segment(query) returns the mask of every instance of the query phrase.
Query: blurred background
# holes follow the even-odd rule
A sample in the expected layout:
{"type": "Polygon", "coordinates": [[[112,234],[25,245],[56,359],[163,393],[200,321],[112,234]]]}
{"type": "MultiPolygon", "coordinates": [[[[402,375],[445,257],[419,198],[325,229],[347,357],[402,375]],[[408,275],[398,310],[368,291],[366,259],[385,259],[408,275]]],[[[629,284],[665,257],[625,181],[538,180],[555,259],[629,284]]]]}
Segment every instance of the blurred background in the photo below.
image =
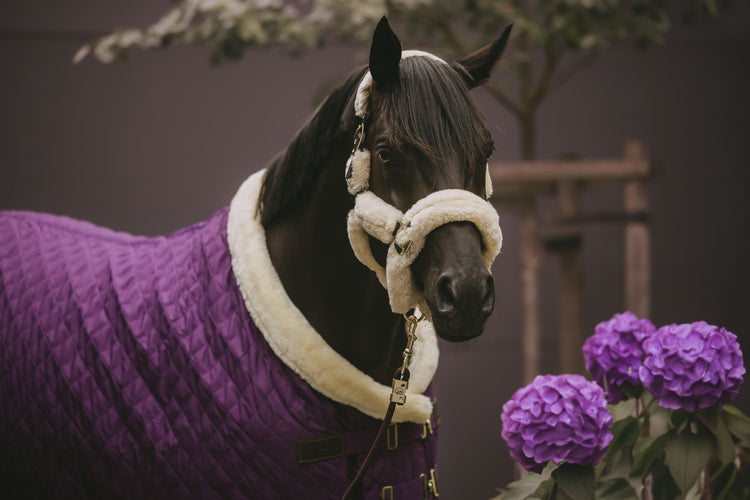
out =
{"type": "MultiPolygon", "coordinates": [[[[364,61],[362,39],[369,39],[377,12],[350,24],[361,28],[348,43],[339,38],[294,57],[279,47],[247,50],[238,61],[212,65],[206,47],[179,44],[164,50],[131,53],[126,63],[102,64],[90,56],[75,66],[71,59],[85,42],[123,26],[146,27],[156,22],[170,7],[169,2],[111,0],[105,4],[92,0],[28,0],[24,2],[0,1],[0,209],[21,209],[64,214],[133,234],[163,235],[206,218],[229,202],[241,182],[284,148],[316,106],[320,94],[364,61]]],[[[651,318],[656,326],[704,320],[736,333],[745,352],[750,354],[750,195],[750,163],[747,150],[750,134],[750,4],[742,0],[716,17],[703,16],[691,23],[683,23],[681,2],[674,2],[664,40],[641,51],[631,42],[615,43],[551,93],[537,111],[536,157],[554,159],[571,152],[583,158],[621,158],[626,139],[640,139],[658,168],[648,188],[651,211],[651,318]]],[[[519,220],[515,213],[500,213],[505,245],[493,268],[498,303],[482,337],[464,345],[442,343],[436,386],[442,422],[440,430],[439,487],[442,498],[487,499],[513,478],[513,465],[500,434],[500,407],[522,385],[519,220]]],[[[584,241],[583,337],[592,334],[596,324],[623,310],[623,228],[605,225],[585,229],[584,241]]],[[[541,373],[560,373],[558,329],[558,261],[547,257],[540,268],[541,373]]],[[[514,161],[524,156],[520,143],[518,119],[484,89],[473,91],[496,141],[495,162],[514,161]]],[[[581,201],[583,211],[616,210],[622,206],[622,189],[611,187],[585,192],[581,201]]],[[[750,388],[746,385],[735,405],[750,413],[750,388]]],[[[465,27],[467,49],[474,50],[492,38],[475,43],[476,33],[465,27]]],[[[500,63],[493,82],[515,68],[500,63]]],[[[418,33],[413,40],[430,39],[418,33]]]]}

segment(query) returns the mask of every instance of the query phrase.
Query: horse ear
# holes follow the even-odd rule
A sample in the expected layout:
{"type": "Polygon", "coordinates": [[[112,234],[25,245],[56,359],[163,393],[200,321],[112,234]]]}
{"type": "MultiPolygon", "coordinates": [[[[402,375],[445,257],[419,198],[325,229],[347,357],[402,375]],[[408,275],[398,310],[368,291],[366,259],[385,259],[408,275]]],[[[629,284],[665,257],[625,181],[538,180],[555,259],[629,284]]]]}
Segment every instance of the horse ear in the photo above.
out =
{"type": "Polygon", "coordinates": [[[399,65],[401,58],[402,49],[400,41],[390,27],[386,17],[382,17],[375,30],[370,51],[369,69],[376,87],[381,90],[385,90],[395,83],[399,81],[399,65]]]}
{"type": "Polygon", "coordinates": [[[463,76],[470,89],[481,85],[488,81],[492,70],[502,54],[507,43],[513,24],[507,26],[500,37],[494,42],[484,47],[469,55],[455,61],[458,64],[465,68],[468,74],[463,76]]]}

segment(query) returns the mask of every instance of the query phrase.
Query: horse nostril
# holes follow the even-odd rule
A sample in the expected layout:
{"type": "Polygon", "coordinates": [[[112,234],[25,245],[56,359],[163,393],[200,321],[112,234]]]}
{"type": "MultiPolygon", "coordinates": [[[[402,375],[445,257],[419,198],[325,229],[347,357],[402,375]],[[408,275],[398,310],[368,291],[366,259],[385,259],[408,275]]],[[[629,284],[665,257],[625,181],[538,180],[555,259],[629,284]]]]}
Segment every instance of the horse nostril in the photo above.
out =
{"type": "Polygon", "coordinates": [[[487,317],[491,314],[494,308],[495,299],[494,294],[494,282],[492,276],[488,276],[486,280],[486,287],[484,296],[481,305],[481,311],[484,316],[487,317]]]}
{"type": "Polygon", "coordinates": [[[455,292],[453,279],[449,275],[445,274],[437,279],[436,288],[436,305],[439,312],[445,315],[451,315],[456,313],[456,292],[455,292]]]}

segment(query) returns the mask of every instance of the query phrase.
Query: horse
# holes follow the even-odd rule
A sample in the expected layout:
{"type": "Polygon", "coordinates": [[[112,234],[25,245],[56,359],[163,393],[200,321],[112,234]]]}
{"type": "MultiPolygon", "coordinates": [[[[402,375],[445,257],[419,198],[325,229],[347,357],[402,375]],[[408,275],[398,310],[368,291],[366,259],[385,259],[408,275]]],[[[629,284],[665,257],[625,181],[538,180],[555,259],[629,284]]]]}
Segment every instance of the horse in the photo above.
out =
{"type": "Polygon", "coordinates": [[[229,205],[202,222],[163,237],[138,237],[62,216],[18,211],[0,212],[0,495],[9,498],[339,498],[355,475],[389,403],[393,375],[410,358],[407,402],[397,408],[384,445],[353,494],[358,498],[430,498],[437,495],[435,468],[438,423],[431,386],[438,359],[437,336],[456,343],[479,336],[494,305],[494,287],[489,268],[502,243],[496,213],[488,201],[491,189],[486,166],[494,144],[468,91],[486,81],[506,45],[510,27],[494,42],[450,64],[427,53],[405,51],[384,17],[374,30],[368,66],[355,70],[320,106],[279,156],[244,182],[229,205]],[[402,333],[410,325],[417,341],[412,345],[402,333]]]}

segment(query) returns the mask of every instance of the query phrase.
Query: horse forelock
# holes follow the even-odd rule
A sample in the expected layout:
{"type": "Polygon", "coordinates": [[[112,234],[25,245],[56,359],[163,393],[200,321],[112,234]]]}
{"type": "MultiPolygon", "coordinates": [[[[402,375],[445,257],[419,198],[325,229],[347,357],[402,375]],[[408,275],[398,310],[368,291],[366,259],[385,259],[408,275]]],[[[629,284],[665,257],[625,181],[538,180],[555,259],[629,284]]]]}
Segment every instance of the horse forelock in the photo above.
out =
{"type": "Polygon", "coordinates": [[[449,165],[441,159],[453,157],[463,170],[463,175],[484,175],[484,166],[492,148],[492,138],[483,123],[482,116],[470,95],[464,79],[453,66],[425,57],[410,57],[402,60],[400,66],[400,84],[381,96],[381,112],[393,140],[397,144],[415,149],[429,160],[430,164],[439,169],[445,169],[449,165]]]}

